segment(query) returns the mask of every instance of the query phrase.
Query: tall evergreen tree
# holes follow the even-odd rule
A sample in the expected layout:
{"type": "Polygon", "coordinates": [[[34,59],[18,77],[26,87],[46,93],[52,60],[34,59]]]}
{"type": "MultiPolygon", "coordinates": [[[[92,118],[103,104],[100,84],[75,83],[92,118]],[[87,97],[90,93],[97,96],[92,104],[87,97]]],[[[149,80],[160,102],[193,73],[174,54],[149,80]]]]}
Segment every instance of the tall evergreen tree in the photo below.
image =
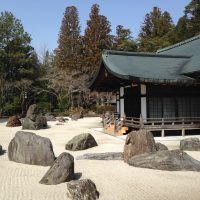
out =
{"type": "Polygon", "coordinates": [[[192,0],[185,8],[185,15],[187,16],[189,29],[190,35],[190,37],[195,35],[200,34],[200,0],[192,0]]]}
{"type": "Polygon", "coordinates": [[[31,75],[33,79],[34,73],[36,70],[32,64],[33,59],[33,47],[30,45],[31,39],[30,35],[26,32],[24,30],[23,26],[20,21],[21,20],[16,19],[12,13],[8,12],[2,12],[0,15],[0,69],[1,75],[3,75],[6,79],[11,81],[18,80],[27,75],[31,75]]]}
{"type": "Polygon", "coordinates": [[[189,28],[188,20],[186,15],[185,15],[179,19],[174,29],[171,34],[171,39],[172,37],[173,44],[180,42],[187,39],[191,37],[191,34],[189,28]]]}
{"type": "Polygon", "coordinates": [[[110,49],[111,47],[111,35],[110,37],[111,28],[110,23],[105,16],[101,15],[100,16],[100,12],[99,5],[95,4],[94,4],[91,9],[90,18],[87,22],[87,25],[83,39],[84,47],[84,65],[87,69],[84,69],[90,73],[94,72],[97,68],[100,62],[100,60],[101,54],[103,49],[110,49]]]}
{"type": "Polygon", "coordinates": [[[2,12],[0,15],[0,94],[0,116],[3,109],[7,106],[6,108],[12,108],[14,113],[15,111],[11,103],[16,102],[16,97],[18,102],[20,102],[19,95],[22,95],[23,91],[19,85],[23,85],[25,88],[25,84],[20,83],[26,82],[26,89],[30,87],[34,80],[37,76],[38,66],[39,68],[37,56],[34,51],[33,47],[30,45],[31,39],[30,35],[26,32],[25,32],[22,24],[20,20],[16,19],[12,13],[8,12],[2,12]]]}
{"type": "Polygon", "coordinates": [[[122,25],[118,25],[116,28],[116,36],[114,38],[114,42],[113,49],[117,50],[126,51],[137,51],[137,46],[131,35],[131,33],[130,29],[125,29],[122,25]]]}
{"type": "Polygon", "coordinates": [[[157,49],[162,48],[171,44],[169,33],[173,30],[174,26],[170,14],[166,11],[162,13],[162,12],[159,8],[155,7],[154,7],[152,11],[150,13],[146,14],[144,22],[142,26],[141,25],[141,30],[139,34],[139,51],[148,52],[155,52],[157,49]]]}
{"type": "Polygon", "coordinates": [[[62,22],[59,35],[58,43],[58,47],[56,50],[56,59],[55,57],[56,66],[61,69],[65,69],[65,70],[69,71],[73,69],[77,69],[80,68],[80,63],[81,49],[82,49],[81,45],[81,41],[80,30],[78,12],[76,7],[72,6],[66,8],[62,22]]]}

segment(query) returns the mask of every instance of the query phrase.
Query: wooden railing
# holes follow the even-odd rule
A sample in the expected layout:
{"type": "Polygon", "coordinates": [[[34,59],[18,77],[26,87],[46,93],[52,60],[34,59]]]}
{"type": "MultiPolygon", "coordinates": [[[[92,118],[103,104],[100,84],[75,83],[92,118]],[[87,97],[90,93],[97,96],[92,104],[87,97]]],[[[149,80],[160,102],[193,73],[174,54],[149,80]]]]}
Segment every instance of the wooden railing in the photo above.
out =
{"type": "Polygon", "coordinates": [[[200,129],[200,117],[196,117],[186,118],[188,117],[180,118],[151,118],[143,119],[142,117],[138,118],[128,117],[120,118],[118,114],[114,113],[116,114],[112,114],[108,117],[105,117],[103,121],[104,123],[104,127],[105,129],[111,125],[111,124],[114,125],[114,132],[117,133],[123,126],[131,128],[136,130],[143,129],[154,131],[161,131],[163,136],[165,130],[182,130],[182,135],[186,134],[185,133],[185,129],[200,129]]]}
{"type": "Polygon", "coordinates": [[[145,119],[141,118],[133,118],[127,117],[123,119],[124,123],[124,125],[134,128],[139,129],[144,129],[142,128],[149,129],[147,128],[155,129],[159,128],[160,129],[164,128],[167,129],[178,127],[185,127],[185,128],[189,127],[193,127],[200,128],[200,117],[186,118],[149,118],[145,119]]]}

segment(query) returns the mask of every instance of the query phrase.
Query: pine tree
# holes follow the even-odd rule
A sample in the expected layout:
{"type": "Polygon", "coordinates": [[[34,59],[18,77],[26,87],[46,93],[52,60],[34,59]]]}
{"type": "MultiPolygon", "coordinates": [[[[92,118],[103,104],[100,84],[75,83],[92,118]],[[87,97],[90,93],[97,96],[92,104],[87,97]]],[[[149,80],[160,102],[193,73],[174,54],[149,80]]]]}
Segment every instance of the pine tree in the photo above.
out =
{"type": "Polygon", "coordinates": [[[180,42],[187,39],[191,37],[191,34],[189,28],[188,20],[186,15],[185,15],[179,19],[171,35],[172,37],[173,44],[180,42]]]}
{"type": "Polygon", "coordinates": [[[80,63],[81,49],[82,49],[81,45],[81,41],[80,30],[78,12],[76,7],[72,6],[66,8],[62,22],[59,35],[58,43],[58,47],[56,50],[56,59],[55,57],[56,66],[61,69],[66,69],[64,70],[70,71],[73,69],[79,69],[80,67],[80,63]]]}
{"type": "Polygon", "coordinates": [[[185,8],[185,15],[187,16],[189,29],[190,35],[190,37],[194,36],[198,34],[200,34],[200,0],[192,0],[185,8]]]}
{"type": "Polygon", "coordinates": [[[105,16],[99,14],[100,12],[99,5],[95,4],[94,4],[91,9],[90,18],[87,22],[87,25],[83,39],[84,47],[84,61],[85,71],[89,72],[90,74],[94,72],[97,68],[100,62],[100,60],[103,49],[110,49],[111,47],[111,36],[109,35],[111,30],[110,27],[110,23],[105,16]]]}
{"type": "MultiPolygon", "coordinates": [[[[0,115],[7,109],[12,108],[15,113],[15,102],[17,97],[19,103],[21,100],[19,96],[23,96],[23,92],[22,87],[30,90],[31,86],[34,82],[38,74],[39,63],[37,58],[37,54],[34,52],[34,48],[30,45],[31,41],[30,35],[26,32],[25,32],[21,21],[16,18],[11,12],[2,12],[0,15],[0,115]]],[[[9,112],[5,113],[9,115],[9,112]]]]}
{"type": "Polygon", "coordinates": [[[0,15],[0,69],[1,75],[2,75],[8,80],[12,81],[19,80],[25,75],[30,75],[34,76],[34,67],[29,67],[32,65],[32,61],[33,47],[29,44],[31,43],[31,39],[30,35],[26,32],[24,30],[23,26],[20,21],[21,20],[16,19],[12,13],[8,12],[2,12],[0,15]]]}
{"type": "Polygon", "coordinates": [[[148,14],[146,14],[144,22],[142,26],[141,25],[141,30],[139,36],[139,51],[148,52],[154,52],[158,50],[160,48],[162,48],[171,44],[171,41],[169,35],[173,29],[174,27],[170,14],[166,11],[162,13],[160,9],[156,7],[154,7],[152,11],[148,14]]]}
{"type": "Polygon", "coordinates": [[[116,36],[114,38],[114,42],[113,49],[123,51],[137,51],[137,46],[131,35],[131,33],[130,29],[125,29],[122,25],[118,25],[116,28],[116,36]]]}

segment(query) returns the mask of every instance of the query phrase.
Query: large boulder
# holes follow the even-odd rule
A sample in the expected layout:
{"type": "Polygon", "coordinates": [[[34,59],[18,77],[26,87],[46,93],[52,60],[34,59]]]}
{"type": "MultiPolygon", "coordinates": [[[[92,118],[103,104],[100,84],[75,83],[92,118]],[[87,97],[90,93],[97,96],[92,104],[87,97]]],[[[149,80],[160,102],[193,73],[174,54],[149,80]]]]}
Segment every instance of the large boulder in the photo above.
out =
{"type": "Polygon", "coordinates": [[[73,138],[66,144],[65,149],[68,150],[76,151],[80,150],[84,150],[89,148],[94,147],[98,145],[96,141],[92,135],[88,133],[86,133],[78,135],[73,138]]]}
{"type": "Polygon", "coordinates": [[[68,190],[67,195],[70,199],[75,200],[95,200],[99,198],[99,192],[97,190],[96,186],[93,181],[92,181],[89,179],[85,179],[81,180],[71,181],[67,183],[67,188],[68,190]]]}
{"type": "Polygon", "coordinates": [[[22,124],[22,129],[33,130],[37,130],[47,128],[47,122],[46,117],[42,116],[42,115],[39,110],[36,104],[34,104],[30,106],[27,112],[26,118],[24,120],[22,124]]]}
{"type": "Polygon", "coordinates": [[[199,138],[186,138],[188,139],[184,139],[180,141],[180,149],[186,151],[200,151],[200,142],[199,138]]]}
{"type": "Polygon", "coordinates": [[[126,138],[126,139],[124,147],[123,157],[125,162],[129,162],[127,161],[132,157],[136,155],[153,152],[156,152],[156,147],[154,138],[151,132],[149,132],[144,130],[140,130],[136,132],[134,131],[130,133],[129,134],[126,138]]]}
{"type": "Polygon", "coordinates": [[[194,159],[186,153],[180,150],[168,150],[164,151],[158,151],[155,153],[148,153],[140,155],[137,155],[129,159],[128,163],[132,166],[137,167],[155,169],[159,170],[176,171],[184,170],[187,171],[200,171],[200,162],[194,159]]]}
{"type": "Polygon", "coordinates": [[[159,143],[154,144],[156,145],[156,149],[157,151],[161,151],[168,150],[167,146],[163,145],[165,144],[159,143]]]}
{"type": "Polygon", "coordinates": [[[8,127],[17,127],[22,125],[21,122],[17,116],[11,116],[11,118],[10,116],[6,125],[8,127]]]}
{"type": "Polygon", "coordinates": [[[71,154],[67,153],[63,153],[59,155],[59,156],[55,161],[53,164],[43,177],[40,182],[42,184],[50,185],[54,185],[69,181],[73,179],[74,177],[74,158],[71,154]]]}
{"type": "Polygon", "coordinates": [[[9,144],[8,149],[8,154],[9,160],[14,161],[20,163],[28,164],[45,166],[49,166],[53,164],[55,159],[53,148],[51,141],[47,138],[39,136],[33,133],[29,132],[18,131],[15,135],[15,136],[11,141],[9,144]]]}

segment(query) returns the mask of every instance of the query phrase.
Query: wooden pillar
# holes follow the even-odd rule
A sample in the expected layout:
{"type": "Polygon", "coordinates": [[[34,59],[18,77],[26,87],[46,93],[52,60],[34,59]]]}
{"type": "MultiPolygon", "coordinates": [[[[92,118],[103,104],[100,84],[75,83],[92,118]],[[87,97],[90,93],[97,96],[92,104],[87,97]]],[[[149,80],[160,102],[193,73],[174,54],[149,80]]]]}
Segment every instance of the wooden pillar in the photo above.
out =
{"type": "Polygon", "coordinates": [[[120,100],[120,118],[123,118],[125,116],[124,109],[124,87],[120,87],[120,96],[119,94],[120,100]]]}
{"type": "Polygon", "coordinates": [[[140,85],[141,95],[141,115],[144,121],[145,122],[147,118],[147,108],[146,93],[146,85],[142,84],[140,85]]]}

